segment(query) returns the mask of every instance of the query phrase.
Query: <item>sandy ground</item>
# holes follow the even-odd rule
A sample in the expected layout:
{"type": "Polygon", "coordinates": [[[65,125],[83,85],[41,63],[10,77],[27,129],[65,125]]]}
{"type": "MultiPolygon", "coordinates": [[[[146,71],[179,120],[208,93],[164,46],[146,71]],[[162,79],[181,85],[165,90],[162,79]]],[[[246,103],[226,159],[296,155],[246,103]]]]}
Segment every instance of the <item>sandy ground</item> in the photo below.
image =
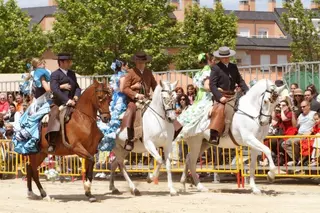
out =
{"type": "MultiPolygon", "coordinates": [[[[249,213],[253,212],[266,213],[281,213],[288,212],[292,213],[309,212],[319,212],[319,208],[320,186],[316,184],[303,184],[294,182],[278,183],[271,185],[259,183],[260,188],[263,189],[263,195],[252,195],[248,189],[237,189],[236,183],[226,183],[214,184],[209,182],[204,184],[211,190],[205,193],[198,192],[189,186],[186,193],[181,193],[175,197],[170,197],[168,191],[166,182],[160,182],[159,185],[149,184],[140,180],[134,181],[137,187],[141,192],[142,196],[138,197],[132,196],[129,191],[126,182],[117,180],[116,185],[123,194],[115,196],[110,194],[107,181],[94,181],[92,191],[96,195],[99,200],[97,203],[89,203],[84,195],[83,187],[81,181],[72,182],[66,183],[42,181],[44,187],[54,200],[50,202],[39,200],[28,200],[26,197],[26,182],[19,179],[15,180],[0,180],[0,213],[7,213],[84,213],[88,212],[92,213],[121,212],[181,212],[219,212],[217,213],[226,212],[249,213]]],[[[176,182],[174,184],[177,190],[181,189],[180,183],[176,182]]],[[[34,191],[38,194],[38,191],[33,183],[34,191]]]]}

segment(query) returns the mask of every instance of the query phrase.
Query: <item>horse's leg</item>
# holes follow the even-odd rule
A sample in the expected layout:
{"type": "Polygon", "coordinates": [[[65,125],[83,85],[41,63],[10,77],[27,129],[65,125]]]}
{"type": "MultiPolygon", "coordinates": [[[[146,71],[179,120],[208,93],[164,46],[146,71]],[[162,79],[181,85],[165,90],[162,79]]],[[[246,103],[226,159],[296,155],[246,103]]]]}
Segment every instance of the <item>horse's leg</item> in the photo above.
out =
{"type": "Polygon", "coordinates": [[[257,150],[251,149],[251,154],[250,158],[251,156],[250,169],[250,186],[252,190],[253,193],[256,194],[261,194],[261,193],[260,189],[256,186],[255,181],[255,170],[256,166],[257,158],[259,152],[257,150]]]}
{"type": "Polygon", "coordinates": [[[183,186],[183,189],[185,193],[186,191],[186,185],[185,187],[188,172],[190,160],[190,153],[188,153],[185,160],[185,163],[182,174],[180,181],[180,182],[183,186]]]}
{"type": "Polygon", "coordinates": [[[272,158],[271,150],[267,146],[262,143],[253,135],[248,132],[245,132],[241,134],[243,139],[247,144],[250,147],[254,150],[260,151],[264,153],[268,159],[269,163],[269,167],[270,171],[268,173],[268,180],[270,181],[274,181],[275,177],[275,173],[277,169],[272,158]]]}
{"type": "Polygon", "coordinates": [[[93,176],[93,173],[94,161],[87,160],[85,161],[86,177],[86,182],[85,180],[84,185],[85,194],[88,198],[89,200],[89,202],[95,202],[96,200],[96,199],[91,193],[91,188],[93,176]]]}
{"type": "MultiPolygon", "coordinates": [[[[46,153],[40,153],[35,155],[31,155],[29,156],[30,164],[28,168],[30,174],[31,173],[33,179],[37,186],[37,187],[39,190],[42,198],[47,200],[49,201],[51,200],[50,196],[46,193],[41,184],[39,178],[38,166],[40,166],[40,165],[43,161],[47,155],[46,153]]],[[[29,185],[29,182],[28,183],[29,185]]]]}
{"type": "Polygon", "coordinates": [[[110,178],[109,185],[109,190],[113,191],[112,192],[112,194],[121,194],[119,190],[115,187],[114,183],[115,175],[115,170],[117,169],[118,165],[117,157],[112,161],[111,166],[110,178]]]}
{"type": "Polygon", "coordinates": [[[75,147],[74,147],[72,151],[74,152],[74,154],[78,155],[78,156],[83,158],[87,160],[88,161],[94,162],[95,161],[94,156],[89,153],[83,146],[81,143],[77,143],[75,147]]]}
{"type": "Polygon", "coordinates": [[[164,148],[164,152],[166,161],[167,180],[168,180],[168,187],[170,191],[170,195],[173,196],[177,195],[177,191],[174,189],[172,181],[171,164],[171,160],[169,156],[172,150],[172,142],[168,140],[166,148],[165,146],[164,148]]]}
{"type": "Polygon", "coordinates": [[[153,156],[157,163],[157,165],[155,169],[154,170],[153,174],[148,174],[147,181],[149,183],[151,183],[153,181],[157,182],[159,176],[159,172],[161,167],[163,163],[162,157],[161,157],[156,148],[154,144],[151,140],[145,140],[144,144],[147,151],[153,156]]]}
{"type": "Polygon", "coordinates": [[[141,195],[140,192],[135,186],[128,174],[126,170],[126,168],[124,164],[124,158],[120,158],[119,160],[118,158],[118,163],[120,170],[122,173],[124,177],[129,184],[130,190],[132,194],[136,196],[140,196],[141,195]]]}
{"type": "Polygon", "coordinates": [[[188,143],[190,150],[190,161],[189,163],[191,174],[198,191],[208,191],[208,189],[203,186],[200,182],[200,181],[196,172],[196,168],[197,160],[201,153],[203,153],[204,150],[203,149],[208,145],[203,145],[202,140],[203,139],[202,136],[196,136],[191,138],[193,139],[188,141],[191,141],[188,143]],[[202,142],[199,142],[200,141],[202,142]]]}
{"type": "Polygon", "coordinates": [[[37,195],[33,193],[32,188],[32,172],[33,174],[32,168],[30,164],[27,164],[27,184],[28,190],[27,197],[30,199],[38,199],[39,197],[37,195]]]}

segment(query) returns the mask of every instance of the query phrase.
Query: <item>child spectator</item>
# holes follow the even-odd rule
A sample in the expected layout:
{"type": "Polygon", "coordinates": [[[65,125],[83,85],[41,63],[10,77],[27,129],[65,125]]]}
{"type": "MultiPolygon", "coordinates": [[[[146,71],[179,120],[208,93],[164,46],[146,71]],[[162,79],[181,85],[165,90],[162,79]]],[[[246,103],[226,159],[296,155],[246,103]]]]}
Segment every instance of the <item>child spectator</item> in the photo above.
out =
{"type": "MultiPolygon", "coordinates": [[[[312,142],[312,149],[313,147],[311,158],[311,162],[309,166],[314,166],[318,165],[319,161],[318,160],[320,153],[320,138],[314,138],[312,142]]],[[[316,135],[320,135],[320,113],[316,113],[314,116],[315,124],[313,128],[312,134],[316,135]]]]}
{"type": "Polygon", "coordinates": [[[196,90],[193,84],[189,84],[187,87],[187,94],[190,104],[192,105],[196,97],[196,90]]]}

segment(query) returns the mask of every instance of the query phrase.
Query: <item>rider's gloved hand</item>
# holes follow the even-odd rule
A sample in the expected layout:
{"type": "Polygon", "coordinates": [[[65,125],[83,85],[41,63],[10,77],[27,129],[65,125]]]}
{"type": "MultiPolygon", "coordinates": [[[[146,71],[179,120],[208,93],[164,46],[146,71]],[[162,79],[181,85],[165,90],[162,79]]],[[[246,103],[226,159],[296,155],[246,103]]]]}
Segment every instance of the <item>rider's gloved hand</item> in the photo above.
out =
{"type": "Polygon", "coordinates": [[[221,97],[223,98],[220,98],[219,102],[224,104],[225,103],[227,102],[227,98],[225,97],[221,97]]]}
{"type": "Polygon", "coordinates": [[[69,99],[67,103],[65,104],[68,106],[75,106],[75,104],[76,104],[74,100],[69,99]]]}
{"type": "Polygon", "coordinates": [[[142,94],[136,94],[135,98],[139,100],[142,100],[146,97],[142,94]]]}

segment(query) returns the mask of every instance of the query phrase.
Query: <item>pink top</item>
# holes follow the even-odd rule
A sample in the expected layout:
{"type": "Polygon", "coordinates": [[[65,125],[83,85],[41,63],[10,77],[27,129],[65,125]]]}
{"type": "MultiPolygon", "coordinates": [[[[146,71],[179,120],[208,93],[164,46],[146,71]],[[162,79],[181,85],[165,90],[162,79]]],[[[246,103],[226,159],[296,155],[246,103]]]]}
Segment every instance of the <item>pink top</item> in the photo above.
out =
{"type": "Polygon", "coordinates": [[[9,108],[9,104],[6,100],[4,103],[0,103],[0,113],[4,112],[8,112],[9,108]]]}

